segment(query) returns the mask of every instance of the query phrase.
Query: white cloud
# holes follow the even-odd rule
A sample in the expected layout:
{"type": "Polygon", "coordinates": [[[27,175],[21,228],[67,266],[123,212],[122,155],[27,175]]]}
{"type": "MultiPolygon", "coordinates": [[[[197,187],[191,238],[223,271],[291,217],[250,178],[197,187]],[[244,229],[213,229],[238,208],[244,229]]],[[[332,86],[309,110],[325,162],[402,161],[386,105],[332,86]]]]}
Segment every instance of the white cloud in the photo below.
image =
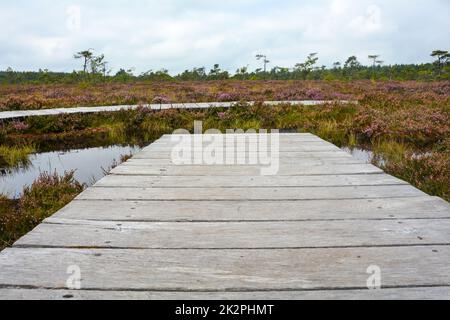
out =
{"type": "Polygon", "coordinates": [[[348,12],[348,1],[344,0],[332,0],[330,6],[330,10],[333,15],[342,15],[348,12]]]}
{"type": "Polygon", "coordinates": [[[311,52],[319,52],[321,64],[331,65],[334,61],[343,60],[353,54],[360,55],[360,60],[367,63],[367,53],[379,53],[387,63],[403,63],[428,61],[430,51],[448,45],[450,2],[446,0],[395,0],[235,0],[225,1],[195,0],[138,0],[134,1],[118,0],[77,1],[61,0],[56,2],[51,0],[18,0],[14,2],[0,1],[0,70],[10,66],[17,70],[45,68],[64,71],[80,68],[79,62],[72,59],[73,52],[93,47],[98,52],[105,53],[110,64],[114,69],[135,67],[138,72],[166,67],[173,73],[197,66],[211,66],[216,63],[231,71],[248,64],[253,68],[260,67],[260,63],[254,60],[254,54],[260,52],[268,54],[272,65],[291,66],[303,59],[311,52]],[[423,23],[416,23],[425,17],[434,17],[423,23]]]}
{"type": "Polygon", "coordinates": [[[382,13],[381,8],[375,5],[371,5],[367,7],[365,15],[359,16],[350,21],[349,26],[353,31],[360,35],[365,35],[376,32],[381,31],[383,27],[382,22],[382,13]]]}

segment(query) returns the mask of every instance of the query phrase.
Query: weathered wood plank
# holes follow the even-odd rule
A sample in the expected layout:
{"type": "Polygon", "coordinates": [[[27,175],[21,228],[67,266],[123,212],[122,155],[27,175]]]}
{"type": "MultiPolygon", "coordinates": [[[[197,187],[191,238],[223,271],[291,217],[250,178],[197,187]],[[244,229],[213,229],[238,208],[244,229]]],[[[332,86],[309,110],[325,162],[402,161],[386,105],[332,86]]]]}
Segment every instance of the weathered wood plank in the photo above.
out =
{"type": "Polygon", "coordinates": [[[276,248],[309,248],[332,247],[377,246],[430,245],[450,244],[448,233],[450,229],[450,219],[388,220],[319,221],[263,222],[201,222],[197,223],[167,222],[154,223],[142,222],[120,222],[71,220],[52,218],[16,242],[15,246],[94,248],[185,249],[211,248],[216,249],[276,248]]]}
{"type": "MultiPolygon", "coordinates": [[[[280,144],[278,148],[273,149],[268,147],[267,150],[268,151],[274,150],[281,153],[286,152],[297,152],[301,151],[306,152],[330,152],[328,151],[344,152],[339,148],[333,145],[325,145],[320,143],[316,145],[305,145],[307,144],[292,145],[280,144]]],[[[166,145],[162,146],[155,146],[151,145],[142,152],[172,152],[175,147],[166,145]]],[[[243,152],[248,150],[251,151],[248,147],[234,146],[226,146],[221,149],[225,152],[243,152]]],[[[199,149],[204,152],[204,149],[197,148],[199,149]]],[[[193,148],[191,149],[194,151],[197,149],[193,148]]],[[[259,151],[257,148],[253,151],[259,151]]]]}
{"type": "MultiPolygon", "coordinates": [[[[313,138],[320,139],[318,136],[308,132],[301,133],[279,132],[278,133],[269,131],[266,135],[277,135],[285,137],[291,137],[294,139],[299,139],[307,137],[311,137],[313,138]]],[[[203,135],[212,136],[223,136],[221,135],[240,136],[244,135],[247,136],[257,136],[263,133],[258,132],[257,133],[247,132],[243,133],[235,131],[234,132],[216,133],[206,133],[203,135]]],[[[175,133],[173,134],[163,134],[160,138],[159,140],[169,139],[170,140],[174,135],[179,136],[193,136],[196,134],[188,133],[189,134],[183,133],[175,133]]]]}
{"type": "Polygon", "coordinates": [[[302,200],[325,199],[381,198],[402,197],[409,197],[424,196],[425,194],[421,191],[408,185],[397,185],[393,186],[362,186],[340,187],[288,187],[256,188],[252,187],[244,188],[240,187],[230,188],[149,188],[131,188],[119,187],[115,188],[93,187],[86,190],[77,197],[78,200],[88,199],[89,200],[98,199],[121,200],[302,200]]]}
{"type": "Polygon", "coordinates": [[[259,291],[235,292],[197,292],[187,291],[183,292],[151,291],[111,291],[79,290],[57,290],[35,289],[0,289],[0,299],[5,300],[114,300],[118,301],[127,300],[150,300],[148,301],[166,300],[256,300],[260,301],[269,299],[272,300],[450,300],[450,287],[444,286],[440,287],[401,288],[374,290],[363,289],[357,290],[335,290],[271,291],[263,292],[259,291]]]}
{"type": "MultiPolygon", "coordinates": [[[[213,165],[171,166],[127,166],[121,165],[110,171],[112,174],[133,175],[157,175],[186,176],[239,176],[256,176],[261,175],[261,169],[269,166],[240,166],[236,165],[224,166],[213,165]]],[[[369,164],[352,164],[350,165],[336,165],[322,166],[300,167],[288,165],[280,166],[278,173],[279,176],[312,175],[333,175],[356,174],[373,174],[384,173],[381,169],[369,164]]]]}
{"type": "Polygon", "coordinates": [[[94,186],[103,187],[135,187],[139,188],[170,187],[201,187],[205,188],[214,187],[327,187],[350,186],[400,185],[408,184],[401,180],[386,174],[378,174],[376,175],[365,175],[313,176],[286,176],[282,177],[278,176],[235,176],[215,176],[214,179],[204,176],[135,176],[109,175],[98,181],[94,186]]]}
{"type": "Polygon", "coordinates": [[[74,201],[54,215],[55,218],[94,220],[135,221],[236,221],[319,220],[354,219],[369,219],[450,218],[450,205],[445,201],[439,198],[426,196],[412,198],[366,199],[291,201],[205,201],[198,202],[194,201],[102,201],[92,200],[74,201]]]}
{"type": "Polygon", "coordinates": [[[261,146],[267,147],[269,149],[274,148],[286,151],[302,151],[306,150],[313,151],[323,151],[327,149],[334,151],[343,151],[340,148],[329,142],[313,136],[309,137],[295,138],[295,136],[285,136],[281,135],[277,136],[247,135],[202,135],[180,136],[174,135],[173,138],[161,139],[156,141],[143,149],[143,151],[168,150],[177,147],[205,148],[208,146],[213,146],[225,149],[244,150],[253,150],[261,146]]]}
{"type": "MultiPolygon", "coordinates": [[[[277,135],[280,139],[293,140],[317,140],[326,141],[315,135],[308,133],[281,133],[267,132],[267,136],[272,137],[270,136],[277,135]]],[[[236,132],[232,133],[228,133],[224,132],[226,133],[214,134],[209,133],[203,135],[207,137],[213,136],[212,137],[220,136],[221,137],[225,135],[233,137],[243,137],[241,136],[249,137],[259,137],[262,133],[240,133],[236,132]]],[[[195,137],[199,135],[193,134],[183,134],[177,133],[175,134],[165,134],[160,137],[157,141],[166,141],[168,142],[173,140],[172,136],[181,137],[195,137]]]]}
{"type": "Polygon", "coordinates": [[[284,140],[279,141],[267,139],[267,141],[263,140],[260,143],[258,140],[252,141],[248,141],[239,142],[239,140],[234,140],[228,141],[224,138],[212,138],[211,141],[206,140],[206,141],[201,140],[195,144],[194,140],[185,142],[169,141],[170,142],[157,141],[142,149],[145,151],[162,150],[177,147],[185,147],[194,149],[195,147],[204,149],[209,146],[216,146],[225,149],[237,149],[254,150],[258,151],[260,146],[265,147],[269,150],[276,148],[281,150],[285,149],[304,148],[316,148],[321,146],[325,147],[326,146],[334,150],[343,150],[330,143],[321,140],[297,141],[284,140]],[[213,140],[218,144],[212,144],[213,140]],[[278,145],[271,145],[276,143],[277,141],[278,145]]]}
{"type": "MultiPolygon", "coordinates": [[[[21,118],[35,116],[42,116],[55,115],[79,113],[115,112],[122,110],[134,110],[138,108],[147,108],[153,110],[185,109],[196,109],[219,108],[229,108],[238,102],[208,102],[204,103],[186,103],[160,104],[130,105],[104,106],[82,107],[45,109],[37,110],[17,110],[0,112],[0,119],[8,119],[21,118]]],[[[358,103],[355,101],[268,101],[264,104],[271,105],[287,104],[294,105],[299,105],[312,106],[329,103],[352,104],[358,103]]],[[[249,104],[253,104],[255,102],[250,101],[249,104]]]]}
{"type": "Polygon", "coordinates": [[[231,291],[257,290],[348,289],[366,288],[369,276],[366,272],[369,266],[376,265],[381,269],[382,283],[383,287],[434,286],[450,286],[450,246],[420,246],[416,247],[377,247],[326,249],[215,250],[110,250],[66,249],[6,249],[0,255],[0,286],[23,286],[41,288],[65,288],[68,277],[67,270],[69,266],[78,265],[81,271],[82,279],[82,289],[128,290],[231,291]]]}
{"type": "MultiPolygon", "coordinates": [[[[278,160],[280,165],[284,166],[286,165],[298,167],[320,166],[329,165],[344,165],[361,164],[365,164],[366,162],[360,160],[349,158],[339,158],[317,159],[311,159],[307,158],[303,159],[289,158],[283,158],[278,160]]],[[[121,165],[128,166],[157,166],[180,165],[176,161],[170,158],[165,159],[131,159],[121,165]]],[[[250,158],[247,156],[243,157],[239,157],[239,160],[243,160],[244,166],[255,166],[248,163],[250,158]]],[[[194,158],[191,157],[193,163],[194,158]]],[[[237,163],[237,158],[235,158],[237,163]]]]}
{"type": "MultiPolygon", "coordinates": [[[[395,298],[443,298],[450,295],[450,205],[441,199],[430,197],[402,181],[387,175],[373,165],[365,164],[333,145],[310,134],[281,134],[280,139],[280,170],[276,176],[261,176],[262,166],[250,165],[212,166],[202,165],[178,166],[171,164],[171,153],[175,144],[167,134],[125,164],[114,169],[110,175],[82,193],[78,198],[17,242],[15,246],[0,253],[0,298],[42,296],[55,299],[72,298],[165,298],[178,297],[194,299],[198,297],[239,298],[354,298],[376,297],[380,299],[395,298]],[[68,266],[80,266],[84,291],[65,291],[68,266]],[[367,291],[367,268],[374,265],[381,267],[383,291],[367,291]]],[[[238,148],[244,156],[249,155],[248,148],[238,148]]],[[[225,151],[236,149],[225,147],[225,151]]]]}
{"type": "MultiPolygon", "coordinates": [[[[350,159],[354,159],[351,155],[343,151],[335,151],[311,152],[301,151],[299,152],[283,152],[281,159],[292,159],[292,158],[301,160],[306,159],[339,159],[343,158],[350,159]]],[[[148,152],[142,151],[132,157],[135,159],[171,159],[172,155],[172,151],[156,152],[148,152]]],[[[259,155],[259,153],[251,152],[236,152],[235,157],[243,158],[247,158],[251,155],[259,155]]],[[[203,152],[192,152],[191,158],[197,155],[203,155],[203,152]]]]}
{"type": "Polygon", "coordinates": [[[204,137],[196,140],[194,135],[190,136],[182,136],[174,135],[167,138],[164,138],[157,140],[143,149],[149,149],[153,146],[171,146],[183,144],[193,145],[193,141],[201,141],[204,145],[208,145],[213,141],[222,141],[226,144],[233,143],[237,145],[244,143],[247,145],[251,142],[270,142],[268,143],[277,141],[282,144],[300,144],[315,145],[319,144],[328,145],[332,145],[331,143],[319,138],[315,136],[299,136],[301,137],[282,135],[274,136],[270,134],[259,140],[260,135],[204,135],[204,137]]]}

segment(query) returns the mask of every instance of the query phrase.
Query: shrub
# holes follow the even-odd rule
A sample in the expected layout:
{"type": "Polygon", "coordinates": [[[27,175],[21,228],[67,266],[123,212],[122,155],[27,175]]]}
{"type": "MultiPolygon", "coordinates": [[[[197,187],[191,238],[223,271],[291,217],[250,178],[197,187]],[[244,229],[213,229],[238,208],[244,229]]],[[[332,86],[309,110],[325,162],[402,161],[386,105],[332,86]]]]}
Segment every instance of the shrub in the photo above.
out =
{"type": "Polygon", "coordinates": [[[27,124],[23,122],[17,121],[19,122],[14,122],[11,124],[12,128],[16,130],[17,131],[24,131],[28,129],[29,128],[28,124],[27,124]]]}
{"type": "Polygon", "coordinates": [[[62,176],[60,176],[55,172],[51,174],[47,172],[42,173],[36,181],[30,186],[25,187],[21,198],[19,204],[21,212],[33,218],[34,223],[38,223],[43,219],[44,219],[64,206],[64,205],[73,200],[74,197],[83,191],[84,185],[77,182],[74,178],[74,171],[67,172],[62,176]]]}
{"type": "Polygon", "coordinates": [[[217,101],[220,102],[229,102],[233,101],[234,97],[231,94],[227,93],[220,93],[217,97],[217,101]]]}
{"type": "Polygon", "coordinates": [[[170,101],[168,97],[164,96],[156,96],[155,98],[154,96],[153,103],[158,104],[170,104],[170,101]]]}
{"type": "Polygon", "coordinates": [[[75,198],[83,190],[85,186],[74,180],[73,172],[67,172],[62,177],[56,174],[42,173],[36,181],[30,186],[24,188],[22,197],[18,200],[13,200],[9,199],[3,195],[0,195],[0,249],[9,245],[34,228],[46,218],[50,216],[75,198]]]}
{"type": "Polygon", "coordinates": [[[379,164],[387,172],[411,183],[423,191],[431,195],[439,196],[448,201],[450,201],[450,172],[448,169],[448,165],[450,162],[450,154],[441,152],[431,152],[418,155],[410,152],[403,155],[402,159],[398,161],[389,159],[383,163],[379,164]]]}

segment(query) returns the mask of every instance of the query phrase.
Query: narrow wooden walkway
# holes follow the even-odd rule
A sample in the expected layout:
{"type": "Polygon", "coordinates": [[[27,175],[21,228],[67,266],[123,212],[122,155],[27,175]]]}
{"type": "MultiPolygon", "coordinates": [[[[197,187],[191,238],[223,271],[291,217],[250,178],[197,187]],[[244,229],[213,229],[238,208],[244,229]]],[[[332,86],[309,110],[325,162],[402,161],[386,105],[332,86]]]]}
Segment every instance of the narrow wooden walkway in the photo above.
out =
{"type": "MultiPolygon", "coordinates": [[[[238,102],[207,102],[203,103],[184,103],[162,104],[127,105],[107,106],[80,107],[66,108],[38,109],[40,110],[17,110],[0,112],[0,120],[7,120],[39,116],[51,116],[65,114],[76,114],[83,113],[81,114],[104,112],[115,112],[123,110],[134,110],[142,107],[154,110],[183,109],[194,109],[221,108],[229,108],[238,102]]],[[[311,106],[324,104],[334,101],[318,101],[306,100],[304,101],[266,101],[265,104],[272,105],[287,103],[294,105],[302,105],[311,106]]],[[[357,103],[356,101],[335,101],[342,104],[357,103]]],[[[251,104],[255,102],[248,102],[251,104]]]]}
{"type": "Polygon", "coordinates": [[[450,299],[450,206],[444,200],[427,195],[408,184],[352,157],[335,146],[310,134],[282,134],[280,138],[280,168],[277,175],[263,176],[258,165],[174,165],[171,159],[174,143],[169,135],[163,137],[81,194],[78,198],[0,254],[0,299],[326,299],[450,299]],[[77,266],[81,272],[81,290],[67,290],[70,266],[77,266]],[[367,281],[374,266],[380,269],[381,290],[367,290],[367,281]]]}

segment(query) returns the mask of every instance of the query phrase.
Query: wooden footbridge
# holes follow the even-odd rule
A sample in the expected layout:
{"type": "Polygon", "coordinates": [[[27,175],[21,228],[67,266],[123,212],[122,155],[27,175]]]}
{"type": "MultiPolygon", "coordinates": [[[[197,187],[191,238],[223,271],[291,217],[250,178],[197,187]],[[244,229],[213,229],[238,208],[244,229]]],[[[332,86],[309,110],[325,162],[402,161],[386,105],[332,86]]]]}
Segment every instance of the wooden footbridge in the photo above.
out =
{"type": "MultiPolygon", "coordinates": [[[[0,299],[450,299],[450,206],[445,200],[429,196],[403,181],[386,174],[376,167],[355,159],[337,147],[311,134],[280,134],[278,154],[272,145],[272,155],[277,154],[278,169],[274,175],[261,175],[261,169],[266,165],[246,163],[253,153],[252,148],[237,147],[237,164],[216,164],[195,163],[196,153],[204,155],[206,148],[192,152],[192,164],[175,164],[173,151],[177,144],[170,135],[164,136],[125,163],[117,167],[107,176],[81,194],[71,203],[0,254],[0,299]]],[[[232,138],[260,138],[260,135],[230,136],[232,138]]],[[[223,152],[228,155],[232,148],[226,145],[223,152]]]]}
{"type": "MultiPolygon", "coordinates": [[[[20,119],[29,117],[44,116],[52,116],[68,114],[87,114],[107,112],[115,112],[127,110],[135,110],[141,108],[158,111],[159,110],[180,109],[193,110],[198,109],[221,108],[230,108],[234,105],[238,104],[238,102],[206,102],[202,103],[181,103],[159,104],[126,105],[104,106],[78,107],[29,110],[20,110],[4,111],[0,112],[0,121],[5,120],[9,120],[20,119]]],[[[329,103],[350,104],[358,104],[357,101],[338,100],[334,101],[306,100],[301,100],[299,101],[267,101],[263,103],[266,105],[273,105],[288,104],[293,105],[316,106],[329,103]]],[[[250,101],[249,104],[254,104],[255,102],[250,101]]]]}

